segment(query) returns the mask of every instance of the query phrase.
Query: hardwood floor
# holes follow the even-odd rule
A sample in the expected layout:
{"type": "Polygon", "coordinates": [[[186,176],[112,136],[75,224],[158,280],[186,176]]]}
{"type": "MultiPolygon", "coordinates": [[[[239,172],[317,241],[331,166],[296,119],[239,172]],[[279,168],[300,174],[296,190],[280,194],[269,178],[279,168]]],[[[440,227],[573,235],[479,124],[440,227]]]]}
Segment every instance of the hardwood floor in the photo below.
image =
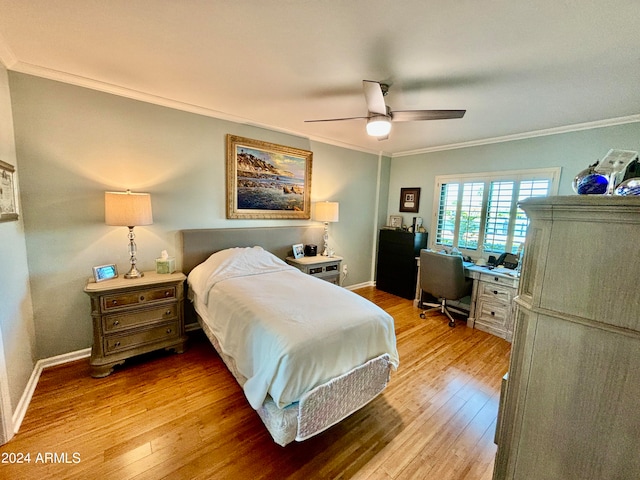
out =
{"type": "Polygon", "coordinates": [[[317,478],[376,479],[490,480],[495,450],[493,442],[501,378],[507,372],[510,343],[460,323],[452,330],[445,317],[435,312],[422,321],[411,302],[369,287],[356,291],[388,311],[395,318],[400,364],[384,393],[342,422],[312,439],[282,447],[275,444],[226,367],[201,332],[192,332],[189,349],[181,356],[162,352],[127,362],[124,367],[104,379],[90,378],[88,361],[84,360],[44,370],[18,435],[0,449],[0,478],[41,479],[262,479],[313,479],[317,478]],[[11,464],[19,453],[30,454],[30,464],[11,464]]]}

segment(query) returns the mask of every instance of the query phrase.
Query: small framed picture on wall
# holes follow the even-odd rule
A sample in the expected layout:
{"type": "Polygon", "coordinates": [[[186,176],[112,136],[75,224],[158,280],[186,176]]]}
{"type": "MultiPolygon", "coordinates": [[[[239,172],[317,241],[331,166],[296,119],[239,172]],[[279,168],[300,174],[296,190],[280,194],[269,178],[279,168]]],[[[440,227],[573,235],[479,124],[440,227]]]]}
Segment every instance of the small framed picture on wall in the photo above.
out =
{"type": "Polygon", "coordinates": [[[399,212],[410,212],[417,213],[419,210],[420,188],[401,188],[400,203],[399,212]]]}
{"type": "Polygon", "coordinates": [[[14,166],[1,160],[0,161],[0,222],[18,220],[18,215],[16,205],[16,201],[15,170],[14,166]]]}

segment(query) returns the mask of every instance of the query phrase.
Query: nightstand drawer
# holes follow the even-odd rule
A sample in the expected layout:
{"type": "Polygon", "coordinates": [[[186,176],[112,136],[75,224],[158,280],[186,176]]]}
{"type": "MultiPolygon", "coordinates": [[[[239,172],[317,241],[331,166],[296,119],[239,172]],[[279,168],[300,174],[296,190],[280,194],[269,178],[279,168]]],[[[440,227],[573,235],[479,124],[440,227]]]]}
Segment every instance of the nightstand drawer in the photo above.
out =
{"type": "Polygon", "coordinates": [[[103,310],[109,310],[128,306],[145,304],[164,300],[176,298],[176,291],[175,287],[169,286],[170,287],[157,288],[137,291],[128,293],[124,293],[112,295],[107,295],[101,298],[103,310]]]}
{"type": "Polygon", "coordinates": [[[339,269],[340,261],[335,263],[329,263],[324,265],[314,266],[309,266],[307,273],[311,275],[320,275],[324,273],[338,273],[339,269]]]}
{"type": "Polygon", "coordinates": [[[293,257],[287,257],[286,262],[290,265],[294,266],[304,273],[340,286],[341,268],[342,257],[335,256],[331,257],[321,256],[315,256],[313,257],[303,257],[297,259],[293,257]]]}
{"type": "Polygon", "coordinates": [[[120,314],[114,314],[103,317],[103,328],[105,332],[113,332],[125,330],[132,327],[143,325],[149,323],[157,323],[160,321],[167,321],[178,317],[178,304],[173,304],[165,305],[149,309],[141,310],[137,310],[130,312],[124,312],[120,314]]]}
{"type": "Polygon", "coordinates": [[[140,331],[127,335],[112,335],[104,337],[104,348],[107,355],[124,350],[135,348],[148,344],[171,339],[176,338],[180,335],[178,320],[148,329],[140,331]]]}
{"type": "Polygon", "coordinates": [[[315,275],[312,275],[312,276],[336,285],[339,285],[340,275],[337,271],[333,271],[335,272],[327,272],[315,275]]]}

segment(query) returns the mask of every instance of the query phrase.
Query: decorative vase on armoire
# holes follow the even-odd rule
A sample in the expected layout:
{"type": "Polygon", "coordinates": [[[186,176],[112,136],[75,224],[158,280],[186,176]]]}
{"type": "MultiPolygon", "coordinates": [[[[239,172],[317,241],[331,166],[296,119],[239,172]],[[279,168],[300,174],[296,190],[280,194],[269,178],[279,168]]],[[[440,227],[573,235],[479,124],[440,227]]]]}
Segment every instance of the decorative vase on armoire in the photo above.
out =
{"type": "Polygon", "coordinates": [[[493,479],[579,480],[640,478],[640,300],[637,285],[640,254],[640,197],[578,195],[530,199],[522,202],[521,207],[530,219],[518,295],[515,300],[515,327],[508,378],[503,384],[496,434],[497,451],[493,479]]]}

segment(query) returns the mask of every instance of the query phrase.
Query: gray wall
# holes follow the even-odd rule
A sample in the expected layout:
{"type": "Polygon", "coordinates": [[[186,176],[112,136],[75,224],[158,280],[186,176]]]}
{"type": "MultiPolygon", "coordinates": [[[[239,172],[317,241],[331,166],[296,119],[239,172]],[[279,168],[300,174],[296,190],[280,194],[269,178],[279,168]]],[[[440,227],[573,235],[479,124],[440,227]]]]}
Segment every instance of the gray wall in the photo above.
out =
{"type": "MultiPolygon", "coordinates": [[[[139,267],[146,271],[154,268],[154,260],[164,248],[176,257],[180,267],[179,229],[305,224],[310,221],[225,220],[225,136],[229,133],[314,151],[311,201],[331,200],[340,202],[340,222],[330,225],[330,242],[350,267],[345,286],[371,281],[371,254],[376,223],[376,189],[379,158],[374,155],[312,142],[308,139],[184,112],[27,75],[11,72],[10,77],[18,157],[21,161],[21,183],[38,358],[45,358],[91,346],[89,299],[82,290],[94,264],[116,263],[120,271],[127,271],[127,228],[106,226],[104,222],[104,190],[130,190],[151,192],[154,218],[154,225],[135,228],[139,267]]],[[[388,184],[388,173],[381,183],[388,184]]]]}
{"type": "MultiPolygon", "coordinates": [[[[312,201],[331,200],[340,201],[340,222],[330,226],[331,243],[350,268],[344,285],[355,285],[373,280],[374,241],[379,223],[386,223],[387,215],[398,213],[400,187],[422,187],[420,213],[430,230],[434,177],[439,174],[494,171],[551,166],[563,166],[560,193],[571,194],[570,183],[575,174],[613,148],[640,150],[640,127],[638,123],[392,159],[314,142],[308,139],[171,109],[14,72],[9,75],[20,177],[25,235],[21,231],[21,223],[0,226],[0,236],[10,232],[9,246],[18,286],[12,280],[11,289],[19,289],[13,309],[19,308],[21,345],[28,345],[20,354],[30,359],[45,358],[91,346],[91,327],[88,297],[81,291],[93,265],[114,262],[124,272],[128,264],[126,229],[104,225],[103,191],[128,189],[151,192],[154,212],[154,225],[135,228],[141,269],[154,269],[154,260],[164,248],[176,256],[180,267],[179,229],[210,228],[285,225],[310,223],[305,221],[225,220],[225,135],[229,133],[314,151],[312,201]],[[28,289],[30,279],[34,326],[29,327],[31,312],[28,289]],[[26,239],[27,256],[20,245],[26,239]],[[29,346],[35,330],[35,348],[29,346]],[[24,264],[28,257],[28,275],[24,264]]],[[[25,374],[34,363],[22,361],[25,374]]]]}
{"type": "MultiPolygon", "coordinates": [[[[18,221],[0,223],[0,325],[5,357],[4,362],[7,367],[7,382],[12,411],[15,410],[29,379],[35,364],[35,339],[32,304],[29,283],[23,216],[21,214],[18,221]]],[[[16,159],[13,122],[12,118],[8,76],[5,68],[0,65],[0,159],[15,166],[17,170],[16,179],[19,187],[22,176],[21,168],[16,159]]],[[[18,203],[19,213],[22,213],[20,203],[18,203]]],[[[4,364],[0,358],[0,365],[4,364]]]]}
{"type": "Polygon", "coordinates": [[[404,216],[406,222],[410,223],[411,217],[417,214],[399,213],[400,189],[404,187],[421,187],[420,207],[417,216],[423,217],[427,230],[431,232],[435,177],[439,175],[478,172],[495,172],[536,168],[561,167],[559,195],[574,195],[571,184],[576,174],[597,160],[603,158],[611,148],[640,151],[640,122],[531,138],[521,140],[401,157],[392,158],[387,209],[389,215],[399,214],[404,216]]]}

